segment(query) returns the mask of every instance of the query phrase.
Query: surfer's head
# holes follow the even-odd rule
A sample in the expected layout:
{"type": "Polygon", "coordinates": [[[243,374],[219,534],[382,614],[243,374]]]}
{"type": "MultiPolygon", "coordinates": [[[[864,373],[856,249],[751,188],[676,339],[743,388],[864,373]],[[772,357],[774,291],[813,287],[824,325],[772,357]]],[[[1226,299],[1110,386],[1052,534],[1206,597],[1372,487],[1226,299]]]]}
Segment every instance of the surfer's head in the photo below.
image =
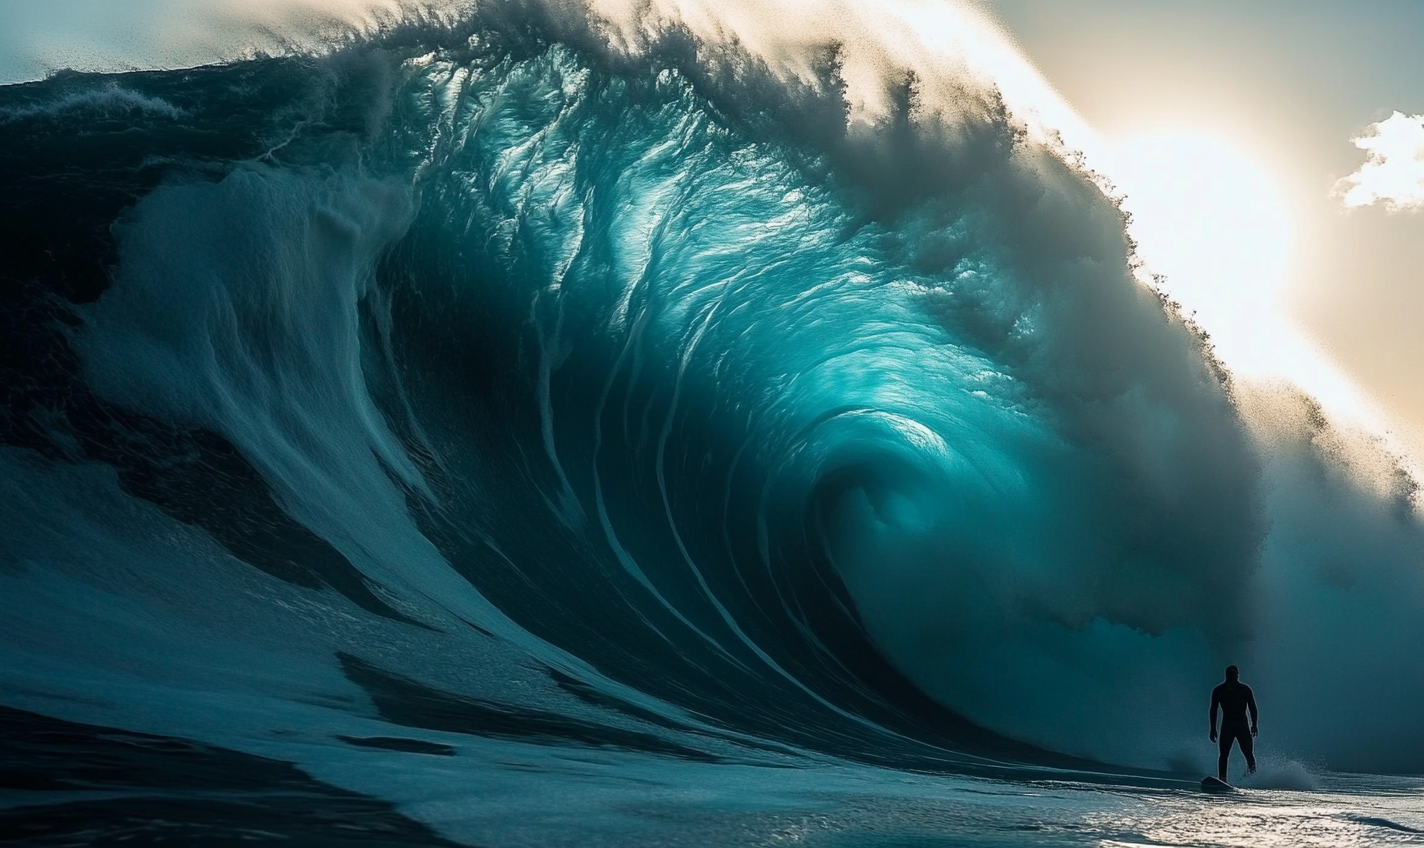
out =
{"type": "Polygon", "coordinates": [[[1236,681],[1239,676],[1239,670],[1237,666],[1233,664],[1226,667],[1225,672],[1225,676],[1228,681],[1236,681]]]}

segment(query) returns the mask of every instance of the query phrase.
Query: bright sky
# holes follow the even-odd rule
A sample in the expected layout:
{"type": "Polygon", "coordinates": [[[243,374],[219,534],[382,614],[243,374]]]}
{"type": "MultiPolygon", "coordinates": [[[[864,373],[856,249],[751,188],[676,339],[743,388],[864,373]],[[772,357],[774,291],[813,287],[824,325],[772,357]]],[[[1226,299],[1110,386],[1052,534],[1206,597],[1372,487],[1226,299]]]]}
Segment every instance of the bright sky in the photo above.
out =
{"type": "Polygon", "coordinates": [[[1424,207],[1424,115],[1407,115],[1396,111],[1389,118],[1371,125],[1361,136],[1353,139],[1353,143],[1366,153],[1366,161],[1359,170],[1343,179],[1338,185],[1344,205],[1351,208],[1380,204],[1393,211],[1411,210],[1424,207]]]}
{"type": "Polygon", "coordinates": [[[999,19],[1037,68],[1105,142],[1108,170],[1128,195],[1145,259],[1169,278],[1169,289],[1212,333],[1224,358],[1246,373],[1284,372],[1337,406],[1362,410],[1375,403],[1392,419],[1394,434],[1424,456],[1424,382],[1416,373],[1424,355],[1424,122],[1424,3],[1419,0],[1279,0],[1166,2],[1162,0],[983,0],[977,5],[999,19]]]}

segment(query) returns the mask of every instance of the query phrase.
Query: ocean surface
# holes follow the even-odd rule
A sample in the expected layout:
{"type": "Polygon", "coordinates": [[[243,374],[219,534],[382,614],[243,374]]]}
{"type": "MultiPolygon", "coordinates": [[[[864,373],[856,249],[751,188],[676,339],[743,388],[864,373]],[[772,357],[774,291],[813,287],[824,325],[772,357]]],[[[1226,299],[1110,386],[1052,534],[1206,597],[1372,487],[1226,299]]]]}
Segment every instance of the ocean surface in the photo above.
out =
{"type": "Polygon", "coordinates": [[[1424,528],[1416,483],[1376,437],[1335,426],[1328,411],[1297,389],[1238,381],[1140,263],[1108,175],[1101,174],[973,64],[909,49],[816,37],[778,48],[663,20],[613,36],[593,13],[567,4],[488,3],[454,17],[413,17],[366,32],[190,69],[72,73],[0,87],[0,838],[19,845],[934,846],[1308,846],[1424,844],[1424,528]],[[1261,702],[1260,770],[1228,797],[1198,791],[1217,756],[1206,730],[1208,694],[1233,662],[1261,702]]]}

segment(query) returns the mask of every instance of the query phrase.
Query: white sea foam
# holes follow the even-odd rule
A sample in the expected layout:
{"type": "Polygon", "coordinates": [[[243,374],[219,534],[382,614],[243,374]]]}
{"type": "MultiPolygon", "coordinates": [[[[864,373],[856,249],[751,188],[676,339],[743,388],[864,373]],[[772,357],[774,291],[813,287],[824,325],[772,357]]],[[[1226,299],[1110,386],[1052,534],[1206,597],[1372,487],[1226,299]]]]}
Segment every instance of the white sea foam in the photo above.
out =
{"type": "Polygon", "coordinates": [[[50,100],[45,100],[22,107],[0,110],[0,123],[42,115],[63,116],[69,113],[91,114],[107,117],[120,117],[133,113],[175,119],[185,117],[186,111],[161,98],[134,91],[111,81],[97,86],[69,92],[50,100]]]}

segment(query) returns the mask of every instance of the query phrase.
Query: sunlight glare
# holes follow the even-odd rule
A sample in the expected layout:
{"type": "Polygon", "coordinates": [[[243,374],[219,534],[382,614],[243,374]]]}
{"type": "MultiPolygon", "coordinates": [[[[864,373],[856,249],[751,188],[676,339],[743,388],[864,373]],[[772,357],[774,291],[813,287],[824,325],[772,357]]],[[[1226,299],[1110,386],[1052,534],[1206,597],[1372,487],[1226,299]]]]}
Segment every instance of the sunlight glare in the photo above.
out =
{"type": "Polygon", "coordinates": [[[1246,375],[1282,374],[1276,331],[1279,322],[1277,299],[1289,265],[1291,217],[1264,171],[1223,142],[1209,136],[1189,134],[1160,134],[1136,137],[1114,148],[1109,176],[1126,197],[1124,206],[1133,216],[1131,231],[1138,244],[1138,252],[1151,272],[1166,275],[1164,289],[1211,335],[1219,356],[1235,370],[1246,375]]]}
{"type": "Polygon", "coordinates": [[[1137,136],[1102,151],[1107,174],[1125,198],[1123,206],[1132,216],[1130,231],[1149,272],[1165,276],[1162,287],[1211,338],[1216,354],[1238,379],[1264,384],[1284,378],[1321,401],[1330,414],[1383,434],[1397,453],[1418,455],[1412,436],[1407,446],[1391,428],[1391,418],[1333,360],[1288,317],[1281,296],[1290,271],[1293,219],[1265,171],[1221,140],[1201,134],[1173,133],[1137,136]]]}

